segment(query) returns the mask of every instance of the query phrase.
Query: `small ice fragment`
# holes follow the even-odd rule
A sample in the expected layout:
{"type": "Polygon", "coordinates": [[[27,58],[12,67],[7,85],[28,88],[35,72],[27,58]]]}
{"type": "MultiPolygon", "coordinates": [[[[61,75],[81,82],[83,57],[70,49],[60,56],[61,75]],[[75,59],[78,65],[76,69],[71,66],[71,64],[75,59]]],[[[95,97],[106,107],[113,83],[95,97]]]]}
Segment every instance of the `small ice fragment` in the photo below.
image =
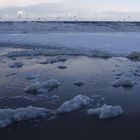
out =
{"type": "Polygon", "coordinates": [[[78,80],[72,83],[74,84],[72,85],[81,86],[85,84],[85,81],[82,80],[78,80]]]}
{"type": "Polygon", "coordinates": [[[24,65],[20,62],[17,62],[12,64],[8,67],[15,68],[20,68],[24,65]]]}
{"type": "Polygon", "coordinates": [[[25,92],[33,94],[37,94],[39,89],[40,89],[41,85],[39,82],[37,82],[29,86],[24,89],[25,92]]]}
{"type": "Polygon", "coordinates": [[[89,109],[87,112],[88,115],[97,115],[99,119],[107,119],[117,117],[123,113],[123,108],[122,110],[121,106],[112,106],[104,104],[102,107],[99,107],[95,109],[89,109]]]}
{"type": "Polygon", "coordinates": [[[126,87],[132,87],[136,84],[132,78],[124,76],[121,76],[119,79],[115,80],[112,84],[113,87],[121,87],[119,86],[126,87]]]}
{"type": "Polygon", "coordinates": [[[55,99],[59,99],[59,96],[55,95],[53,95],[52,98],[55,99]]]}
{"type": "Polygon", "coordinates": [[[49,91],[54,89],[58,87],[60,85],[60,81],[59,83],[56,79],[52,79],[50,80],[49,80],[45,82],[41,85],[41,88],[45,89],[49,91]]]}
{"type": "Polygon", "coordinates": [[[88,105],[90,103],[91,99],[88,97],[83,95],[79,95],[75,97],[70,100],[63,103],[57,110],[58,113],[67,113],[72,112],[82,107],[83,106],[88,105]]]}

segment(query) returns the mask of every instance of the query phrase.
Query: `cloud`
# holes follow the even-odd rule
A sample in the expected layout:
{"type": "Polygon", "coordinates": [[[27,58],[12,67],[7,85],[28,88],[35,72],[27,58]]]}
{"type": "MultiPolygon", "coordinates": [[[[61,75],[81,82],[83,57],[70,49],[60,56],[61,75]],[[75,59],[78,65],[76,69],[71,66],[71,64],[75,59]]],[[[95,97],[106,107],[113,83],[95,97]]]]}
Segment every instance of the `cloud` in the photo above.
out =
{"type": "Polygon", "coordinates": [[[15,6],[13,7],[17,6],[21,7],[26,6],[37,4],[44,3],[54,3],[62,1],[66,1],[64,0],[0,0],[0,7],[11,7],[15,6]]]}

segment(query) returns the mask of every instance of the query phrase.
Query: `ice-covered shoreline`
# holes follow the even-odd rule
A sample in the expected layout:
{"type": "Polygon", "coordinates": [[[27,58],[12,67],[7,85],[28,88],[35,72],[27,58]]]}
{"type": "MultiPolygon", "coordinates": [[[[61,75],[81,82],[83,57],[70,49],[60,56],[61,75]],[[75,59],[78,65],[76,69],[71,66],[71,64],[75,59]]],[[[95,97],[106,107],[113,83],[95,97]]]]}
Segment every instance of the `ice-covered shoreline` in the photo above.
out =
{"type": "Polygon", "coordinates": [[[83,55],[96,57],[122,57],[133,56],[137,53],[137,55],[139,55],[140,49],[139,44],[140,46],[140,33],[136,32],[131,33],[127,32],[109,33],[110,32],[102,33],[74,33],[70,32],[72,33],[58,33],[36,34],[1,34],[0,41],[0,46],[2,47],[23,48],[27,51],[9,52],[8,56],[19,57],[19,56],[42,55],[83,55]],[[134,54],[132,54],[132,52],[137,52],[134,54]]]}

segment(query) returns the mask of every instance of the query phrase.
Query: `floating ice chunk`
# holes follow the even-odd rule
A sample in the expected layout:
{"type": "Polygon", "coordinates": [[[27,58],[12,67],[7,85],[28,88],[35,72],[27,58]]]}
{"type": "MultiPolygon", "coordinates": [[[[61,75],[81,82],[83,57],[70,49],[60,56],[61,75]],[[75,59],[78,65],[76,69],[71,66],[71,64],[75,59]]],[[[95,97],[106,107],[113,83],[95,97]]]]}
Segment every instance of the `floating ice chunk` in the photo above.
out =
{"type": "Polygon", "coordinates": [[[50,80],[49,80],[41,84],[38,82],[35,83],[25,88],[24,91],[28,93],[35,94],[40,94],[47,93],[47,92],[52,90],[58,87],[60,84],[57,80],[53,79],[52,79],[50,80]]]}
{"type": "Polygon", "coordinates": [[[16,62],[11,65],[8,67],[15,68],[20,68],[24,65],[20,62],[16,62]]]}
{"type": "Polygon", "coordinates": [[[37,78],[38,76],[39,75],[32,73],[28,73],[30,74],[26,74],[25,76],[27,80],[32,80],[37,78]]]}
{"type": "Polygon", "coordinates": [[[81,86],[85,84],[85,81],[82,80],[78,80],[72,83],[74,84],[72,85],[81,86]]]}
{"type": "Polygon", "coordinates": [[[24,121],[25,121],[33,119],[47,116],[50,111],[50,110],[43,108],[39,108],[30,106],[25,108],[9,109],[0,109],[0,128],[2,128],[6,127],[11,124],[15,122],[24,121]]]}
{"type": "Polygon", "coordinates": [[[140,58],[140,52],[134,51],[130,53],[127,57],[131,59],[136,59],[140,58]]]}
{"type": "Polygon", "coordinates": [[[68,66],[60,65],[58,66],[57,67],[57,68],[62,69],[66,69],[67,67],[68,66]]]}
{"type": "Polygon", "coordinates": [[[58,95],[54,95],[50,98],[57,99],[59,99],[59,96],[58,95]]]}
{"type": "Polygon", "coordinates": [[[45,82],[41,85],[41,88],[45,89],[49,91],[54,89],[58,87],[60,85],[60,81],[59,83],[56,79],[52,79],[50,80],[49,80],[45,82]]]}
{"type": "Polygon", "coordinates": [[[103,106],[95,109],[89,109],[87,112],[88,115],[97,115],[99,119],[107,119],[117,117],[123,113],[123,108],[122,110],[121,106],[112,106],[104,104],[103,106]]]}
{"type": "Polygon", "coordinates": [[[137,83],[133,80],[134,79],[129,77],[123,76],[122,75],[119,79],[115,80],[112,84],[112,86],[117,87],[121,87],[119,86],[126,87],[132,87],[137,83]]]}
{"type": "Polygon", "coordinates": [[[50,63],[51,64],[59,62],[65,62],[67,60],[66,56],[57,56],[50,58],[45,61],[39,63],[42,64],[49,64],[50,63]]]}
{"type": "Polygon", "coordinates": [[[57,110],[58,113],[67,113],[72,112],[82,107],[83,106],[88,105],[90,103],[91,99],[89,97],[81,95],[79,95],[70,100],[63,103],[57,110]]]}
{"type": "Polygon", "coordinates": [[[39,89],[40,89],[41,85],[39,82],[37,82],[29,86],[24,89],[25,92],[33,94],[37,94],[39,89]]]}

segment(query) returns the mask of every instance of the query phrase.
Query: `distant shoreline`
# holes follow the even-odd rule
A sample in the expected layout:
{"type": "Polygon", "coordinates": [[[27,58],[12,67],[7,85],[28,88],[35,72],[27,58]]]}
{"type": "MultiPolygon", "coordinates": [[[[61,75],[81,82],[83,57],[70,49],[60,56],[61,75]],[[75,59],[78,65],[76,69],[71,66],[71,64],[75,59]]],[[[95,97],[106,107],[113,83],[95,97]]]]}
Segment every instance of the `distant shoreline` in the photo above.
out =
{"type": "Polygon", "coordinates": [[[136,21],[138,22],[132,21],[134,22],[128,21],[0,21],[0,34],[5,33],[15,34],[16,33],[26,34],[31,33],[40,33],[57,32],[96,32],[140,32],[140,22],[136,21]]]}
{"type": "Polygon", "coordinates": [[[28,22],[26,23],[30,22],[34,22],[45,23],[140,23],[140,21],[59,21],[47,20],[49,21],[45,20],[14,20],[16,21],[12,20],[7,20],[3,21],[5,20],[0,20],[0,23],[13,23],[18,22],[16,23],[21,23],[28,22]]]}

